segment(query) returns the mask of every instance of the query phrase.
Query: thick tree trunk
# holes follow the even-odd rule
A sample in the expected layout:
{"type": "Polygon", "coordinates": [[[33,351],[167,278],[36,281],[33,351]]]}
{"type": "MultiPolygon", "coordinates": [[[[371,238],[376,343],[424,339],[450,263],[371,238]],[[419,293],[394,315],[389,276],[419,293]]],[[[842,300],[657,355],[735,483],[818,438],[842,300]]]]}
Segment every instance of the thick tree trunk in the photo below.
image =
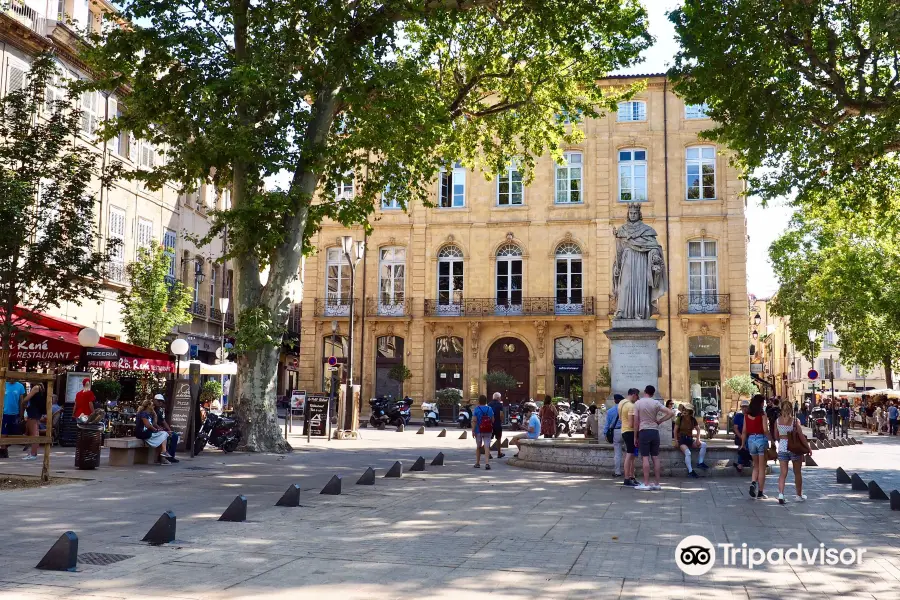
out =
{"type": "Polygon", "coordinates": [[[289,452],[292,448],[284,438],[278,422],[276,410],[276,380],[280,351],[279,347],[268,346],[244,353],[238,359],[238,370],[236,378],[235,392],[236,396],[235,407],[239,420],[243,449],[256,452],[289,452]]]}
{"type": "Polygon", "coordinates": [[[886,383],[886,387],[892,389],[893,387],[892,359],[893,357],[888,356],[883,359],[883,363],[886,383]]]}

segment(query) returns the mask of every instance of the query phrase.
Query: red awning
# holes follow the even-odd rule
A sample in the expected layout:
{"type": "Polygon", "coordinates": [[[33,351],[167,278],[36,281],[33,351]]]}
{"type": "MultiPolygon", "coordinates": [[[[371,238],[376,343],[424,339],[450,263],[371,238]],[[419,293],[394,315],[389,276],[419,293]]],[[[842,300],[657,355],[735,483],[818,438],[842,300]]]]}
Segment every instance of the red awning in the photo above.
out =
{"type": "MultiPolygon", "coordinates": [[[[14,334],[10,354],[10,360],[27,361],[73,362],[79,359],[82,349],[75,334],[69,332],[55,331],[42,327],[31,327],[14,334]]],[[[100,343],[99,347],[108,347],[100,343]]]]}
{"type": "MultiPolygon", "coordinates": [[[[15,347],[10,358],[14,360],[73,362],[78,360],[81,354],[82,348],[78,341],[78,333],[85,327],[80,324],[37,312],[30,311],[23,307],[16,307],[14,313],[18,317],[16,325],[27,331],[28,339],[23,341],[26,347],[39,338],[46,342],[47,350],[15,347]],[[51,349],[56,348],[55,355],[51,349]],[[49,358],[44,358],[42,352],[49,358]]],[[[96,367],[159,372],[174,372],[173,360],[168,354],[101,336],[96,348],[119,349],[119,359],[115,361],[97,361],[88,363],[96,367]]]]}

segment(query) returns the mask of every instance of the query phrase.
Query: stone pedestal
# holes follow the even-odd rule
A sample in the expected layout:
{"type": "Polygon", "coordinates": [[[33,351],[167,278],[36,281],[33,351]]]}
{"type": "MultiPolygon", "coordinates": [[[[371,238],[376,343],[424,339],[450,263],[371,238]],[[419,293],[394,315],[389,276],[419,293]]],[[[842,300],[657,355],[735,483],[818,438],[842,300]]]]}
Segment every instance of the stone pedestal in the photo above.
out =
{"type": "MultiPolygon", "coordinates": [[[[611,382],[611,396],[616,393],[626,396],[629,388],[636,388],[642,392],[647,385],[653,385],[657,390],[656,398],[664,401],[659,393],[660,359],[657,346],[665,333],[657,328],[655,319],[613,319],[611,328],[604,332],[610,341],[610,357],[609,366],[611,382]]],[[[660,426],[661,446],[670,446],[672,439],[672,430],[670,421],[660,426]]]]}

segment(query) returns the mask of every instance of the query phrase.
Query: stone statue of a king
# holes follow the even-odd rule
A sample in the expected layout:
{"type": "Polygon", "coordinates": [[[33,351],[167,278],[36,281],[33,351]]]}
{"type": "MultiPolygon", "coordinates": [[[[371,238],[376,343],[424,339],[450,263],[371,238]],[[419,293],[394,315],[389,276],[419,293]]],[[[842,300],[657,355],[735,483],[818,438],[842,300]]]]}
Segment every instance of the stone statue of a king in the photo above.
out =
{"type": "Polygon", "coordinates": [[[616,303],[615,319],[649,319],[652,315],[659,314],[658,301],[666,292],[668,286],[662,248],[657,239],[657,235],[654,229],[642,221],[641,205],[632,202],[628,207],[627,223],[618,228],[613,228],[613,234],[616,239],[616,253],[613,271],[613,291],[616,303]]]}

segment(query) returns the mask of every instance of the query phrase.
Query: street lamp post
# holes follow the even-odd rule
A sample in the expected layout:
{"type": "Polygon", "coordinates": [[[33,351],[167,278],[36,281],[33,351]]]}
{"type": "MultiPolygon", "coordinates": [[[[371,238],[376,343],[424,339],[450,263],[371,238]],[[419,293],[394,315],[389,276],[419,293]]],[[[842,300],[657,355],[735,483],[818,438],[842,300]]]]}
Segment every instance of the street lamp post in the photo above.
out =
{"type": "MultiPolygon", "coordinates": [[[[810,358],[811,370],[815,368],[814,349],[814,343],[818,335],[818,331],[815,329],[809,329],[807,333],[810,344],[810,358]]],[[[811,382],[812,383],[813,395],[812,401],[815,405],[815,384],[811,382]]]]}
{"type": "Polygon", "coordinates": [[[348,375],[344,406],[342,429],[347,430],[352,430],[353,416],[356,409],[353,394],[353,350],[354,316],[355,268],[364,255],[365,247],[365,241],[354,241],[353,236],[342,236],[342,250],[351,270],[350,285],[349,324],[347,361],[348,365],[348,375]]]}
{"type": "MultiPolygon", "coordinates": [[[[334,400],[337,382],[337,365],[331,366],[329,363],[330,375],[330,383],[331,381],[330,389],[329,408],[333,410],[334,404],[334,400]]],[[[338,328],[338,324],[337,320],[332,320],[331,327],[332,334],[331,339],[332,345],[331,354],[333,357],[336,353],[336,333],[338,328]]]]}
{"type": "Polygon", "coordinates": [[[171,352],[176,356],[176,368],[175,379],[177,380],[180,375],[180,358],[189,351],[189,346],[187,340],[181,338],[177,338],[171,342],[170,347],[171,352]]]}
{"type": "Polygon", "coordinates": [[[226,315],[231,300],[227,297],[220,297],[218,301],[220,311],[222,316],[221,339],[221,346],[220,352],[221,354],[220,361],[223,365],[226,361],[225,340],[225,313],[226,315]]]}

